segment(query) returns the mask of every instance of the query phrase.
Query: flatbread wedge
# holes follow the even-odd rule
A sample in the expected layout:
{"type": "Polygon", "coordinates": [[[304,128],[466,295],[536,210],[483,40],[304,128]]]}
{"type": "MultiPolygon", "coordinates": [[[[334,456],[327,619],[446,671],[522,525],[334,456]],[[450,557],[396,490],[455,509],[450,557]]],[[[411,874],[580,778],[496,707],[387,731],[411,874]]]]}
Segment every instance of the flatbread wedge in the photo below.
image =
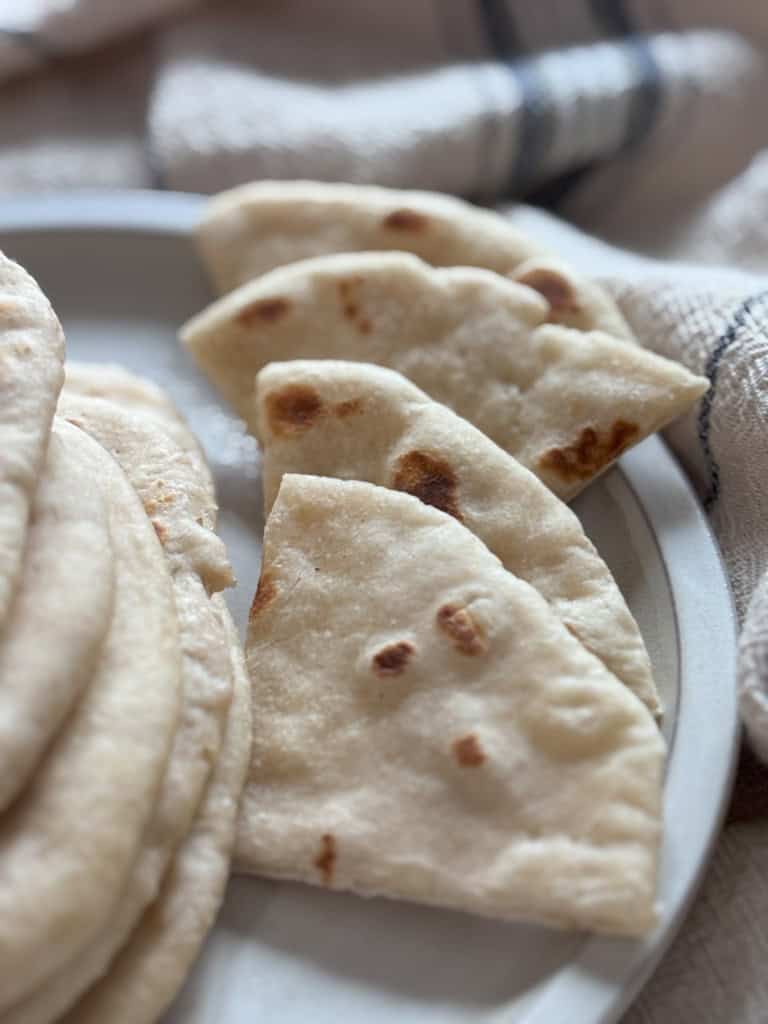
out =
{"type": "Polygon", "coordinates": [[[642,636],[610,572],[584,532],[575,514],[530,472],[461,417],[434,401],[398,373],[372,364],[318,360],[268,364],[257,376],[255,399],[258,435],[263,451],[262,467],[265,511],[268,515],[285,472],[360,480],[405,491],[455,517],[484,542],[508,570],[532,585],[545,597],[564,625],[657,715],[662,710],[642,636]]]}
{"type": "Polygon", "coordinates": [[[263,570],[250,615],[246,655],[258,720],[237,845],[237,860],[241,870],[500,917],[626,935],[642,935],[654,925],[664,743],[648,709],[575,640],[535,589],[508,573],[480,541],[455,519],[413,497],[364,483],[287,474],[284,478],[266,527],[263,570]]]}
{"type": "Polygon", "coordinates": [[[550,305],[540,292],[486,270],[470,268],[433,269],[412,255],[400,253],[362,253],[324,257],[292,264],[242,286],[187,323],[180,334],[183,342],[220,392],[254,430],[252,396],[254,375],[271,360],[326,358],[370,362],[397,370],[434,398],[464,417],[543,480],[559,496],[568,500],[626,450],[685,411],[708,387],[707,381],[688,372],[684,367],[603,332],[579,330],[548,322],[550,305]]]}
{"type": "Polygon", "coordinates": [[[508,219],[455,198],[437,193],[307,181],[258,181],[226,191],[209,200],[197,232],[200,253],[217,290],[222,294],[264,273],[299,260],[338,253],[397,250],[412,253],[434,266],[474,266],[512,275],[545,294],[550,301],[553,319],[583,329],[600,329],[632,341],[631,331],[612,298],[596,283],[549,255],[541,244],[518,230],[508,219]]]}
{"type": "Polygon", "coordinates": [[[64,338],[58,319],[36,282],[19,266],[0,253],[0,437],[3,441],[0,445],[0,627],[7,617],[22,562],[31,499],[42,467],[57,399],[63,380],[64,338]]]}

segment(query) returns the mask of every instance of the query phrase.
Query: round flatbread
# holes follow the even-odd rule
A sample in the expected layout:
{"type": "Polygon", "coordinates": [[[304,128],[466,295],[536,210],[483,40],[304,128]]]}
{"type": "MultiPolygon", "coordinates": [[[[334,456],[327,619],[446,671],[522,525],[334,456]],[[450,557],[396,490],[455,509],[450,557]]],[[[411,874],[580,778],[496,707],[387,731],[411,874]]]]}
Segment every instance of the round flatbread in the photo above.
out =
{"type": "Polygon", "coordinates": [[[602,331],[584,331],[552,322],[550,301],[539,291],[486,270],[462,267],[435,269],[410,254],[385,252],[328,256],[289,265],[248,283],[212,305],[182,328],[181,339],[224,397],[254,430],[252,396],[255,374],[270,361],[297,359],[339,359],[373,363],[399,371],[433,398],[457,412],[533,472],[562,499],[570,499],[629,448],[688,409],[710,385],[680,365],[602,331]]]}
{"type": "Polygon", "coordinates": [[[0,627],[7,617],[21,566],[31,500],[42,467],[54,410],[63,379],[64,337],[59,323],[49,303],[34,280],[19,266],[0,253],[0,437],[3,441],[0,445],[0,627]]]}
{"type": "Polygon", "coordinates": [[[215,509],[210,509],[206,481],[198,478],[196,465],[154,419],[110,401],[71,393],[67,382],[59,404],[59,412],[99,441],[119,462],[144,505],[165,552],[172,576],[181,654],[182,690],[181,714],[164,779],[132,874],[107,924],[91,944],[46,981],[45,986],[7,1013],[4,1024],[32,1024],[57,1018],[106,971],[112,959],[126,941],[145,908],[155,899],[170,858],[190,827],[222,743],[232,693],[230,645],[218,611],[213,606],[199,574],[210,576],[209,566],[227,558],[221,540],[210,530],[199,525],[200,518],[215,518],[215,509]]]}
{"type": "Polygon", "coordinates": [[[7,808],[23,787],[80,694],[92,678],[112,616],[114,585],[114,567],[106,504],[100,480],[91,476],[88,465],[79,460],[80,446],[68,443],[69,433],[54,425],[31,511],[22,572],[0,642],[0,812],[7,808]]]}
{"type": "Polygon", "coordinates": [[[115,570],[114,612],[101,657],[92,681],[22,796],[0,820],[0,1007],[5,1010],[27,995],[94,938],[105,925],[133,868],[166,766],[177,723],[180,695],[180,664],[178,635],[171,583],[159,542],[133,489],[114,460],[90,437],[63,421],[58,428],[94,480],[100,480],[108,503],[115,570]]]}
{"type": "Polygon", "coordinates": [[[398,373],[369,364],[328,360],[296,361],[269,364],[257,376],[255,400],[259,439],[263,449],[262,471],[266,513],[271,508],[284,473],[298,473],[360,480],[405,491],[454,516],[483,541],[509,571],[530,583],[542,594],[567,628],[645,703],[656,716],[662,709],[642,635],[611,573],[584,532],[576,515],[528,470],[463,419],[430,398],[398,373]]]}
{"type": "Polygon", "coordinates": [[[72,1024],[151,1024],[166,1010],[180,988],[214,920],[224,895],[236,827],[238,806],[249,761],[251,739],[250,688],[244,666],[241,643],[221,597],[213,597],[228,637],[233,685],[233,698],[229,714],[225,743],[191,831],[179,849],[158,898],[104,977],[61,1023],[72,1024]]]}
{"type": "Polygon", "coordinates": [[[237,841],[237,863],[244,870],[374,895],[400,898],[497,917],[626,935],[644,935],[654,924],[665,744],[650,713],[636,697],[571,635],[537,591],[505,570],[481,542],[454,518],[408,495],[365,483],[286,474],[266,526],[263,569],[250,614],[246,656],[258,721],[237,841]]]}

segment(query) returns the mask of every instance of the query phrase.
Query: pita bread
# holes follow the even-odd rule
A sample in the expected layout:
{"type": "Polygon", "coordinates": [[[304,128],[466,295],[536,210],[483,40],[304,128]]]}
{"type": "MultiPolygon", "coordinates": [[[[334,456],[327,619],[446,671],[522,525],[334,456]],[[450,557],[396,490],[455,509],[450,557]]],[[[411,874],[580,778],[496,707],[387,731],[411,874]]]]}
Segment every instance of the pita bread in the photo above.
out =
{"type": "Polygon", "coordinates": [[[608,569],[585,534],[575,514],[530,472],[469,424],[395,372],[369,364],[320,360],[269,364],[258,374],[255,397],[259,439],[263,448],[262,471],[266,513],[271,508],[284,473],[298,473],[361,480],[410,493],[454,516],[485,543],[509,571],[527,581],[543,595],[566,627],[658,716],[661,709],[649,659],[639,629],[608,569]],[[298,407],[303,411],[298,420],[292,415],[298,407]]]}
{"type": "Polygon", "coordinates": [[[48,444],[47,457],[32,506],[23,569],[4,630],[0,634],[0,812],[7,808],[23,787],[80,694],[93,675],[112,616],[114,587],[114,568],[106,502],[98,480],[91,477],[79,458],[79,447],[70,445],[55,426],[48,444]]]}
{"type": "Polygon", "coordinates": [[[59,406],[59,413],[93,435],[119,462],[139,495],[161,541],[171,570],[188,569],[199,576],[210,594],[232,585],[234,579],[224,543],[213,531],[217,516],[214,488],[210,472],[197,446],[192,447],[179,436],[181,431],[190,436],[189,429],[178,420],[173,431],[167,430],[170,420],[166,415],[153,416],[98,398],[78,394],[70,389],[68,378],[59,406]]]}
{"type": "Polygon", "coordinates": [[[628,935],[644,934],[654,923],[664,744],[652,717],[642,703],[574,639],[535,589],[508,573],[478,539],[454,519],[410,496],[364,483],[286,475],[266,526],[263,573],[250,615],[246,655],[258,720],[236,851],[240,868],[253,872],[512,919],[628,935]]]}
{"type": "Polygon", "coordinates": [[[338,253],[389,250],[407,251],[435,266],[474,266],[517,276],[549,298],[554,319],[582,329],[601,329],[632,341],[632,332],[611,297],[602,288],[561,263],[549,260],[544,247],[515,228],[508,219],[450,196],[435,193],[306,181],[259,181],[224,192],[209,200],[198,231],[199,250],[218,292],[223,293],[276,268],[299,260],[338,253]]]}
{"type": "Polygon", "coordinates": [[[387,366],[404,374],[437,401],[449,406],[524,464],[562,498],[571,498],[624,451],[684,412],[709,386],[679,365],[597,330],[584,332],[548,322],[549,304],[538,292],[490,272],[471,268],[432,269],[415,257],[400,253],[362,253],[327,257],[291,265],[253,281],[215,303],[183,328],[181,338],[222,394],[253,427],[252,391],[255,374],[270,361],[300,358],[350,359],[387,366]]]}
{"type": "Polygon", "coordinates": [[[7,617],[21,566],[31,499],[42,467],[54,410],[63,379],[64,339],[60,325],[50,305],[36,283],[23,269],[0,253],[0,434],[3,440],[0,446],[0,627],[7,617]]]}
{"type": "MultiPolygon", "coordinates": [[[[216,513],[215,489],[212,476],[200,444],[176,406],[165,391],[154,383],[115,364],[86,363],[69,361],[65,367],[67,394],[107,399],[114,402],[124,409],[149,416],[185,451],[193,462],[198,479],[198,486],[204,486],[209,496],[208,505],[216,513]]],[[[210,520],[206,509],[204,525],[214,528],[216,519],[210,520]]]]}
{"type": "Polygon", "coordinates": [[[22,796],[0,820],[0,1007],[4,1010],[28,994],[94,938],[104,926],[132,869],[167,761],[179,710],[179,644],[171,585],[160,546],[138,498],[116,463],[90,437],[63,421],[57,427],[93,480],[100,480],[108,501],[115,570],[114,613],[96,674],[22,796]]]}
{"type": "Polygon", "coordinates": [[[126,942],[145,908],[154,900],[171,857],[191,825],[222,744],[232,692],[229,642],[218,611],[213,607],[200,577],[214,561],[228,564],[221,539],[197,524],[204,512],[209,498],[186,454],[149,418],[102,399],[70,394],[66,384],[58,410],[86,431],[117,459],[141,499],[162,545],[172,574],[174,599],[178,623],[183,691],[180,719],[162,785],[132,874],[107,923],[88,948],[46,980],[46,984],[4,1016],[4,1024],[41,1024],[62,1015],[107,969],[113,957],[126,942]]]}
{"type": "Polygon", "coordinates": [[[250,716],[250,688],[245,671],[241,643],[221,597],[213,598],[227,633],[232,665],[233,699],[228,718],[226,741],[191,832],[181,845],[156,903],[146,913],[143,920],[102,981],[66,1016],[64,1024],[145,1024],[156,1020],[174,998],[212,925],[224,895],[235,834],[238,805],[248,765],[251,739],[250,716]]]}

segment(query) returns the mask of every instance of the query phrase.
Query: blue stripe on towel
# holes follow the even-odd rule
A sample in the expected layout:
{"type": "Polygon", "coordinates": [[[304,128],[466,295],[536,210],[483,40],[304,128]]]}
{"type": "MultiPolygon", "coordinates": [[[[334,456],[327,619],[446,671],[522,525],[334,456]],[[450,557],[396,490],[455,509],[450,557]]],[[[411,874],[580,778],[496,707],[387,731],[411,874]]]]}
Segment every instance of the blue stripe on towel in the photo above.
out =
{"type": "Polygon", "coordinates": [[[614,36],[631,35],[635,30],[628,15],[625,5],[624,0],[591,0],[590,6],[596,22],[603,34],[609,37],[614,36]]]}
{"type": "Polygon", "coordinates": [[[747,325],[747,319],[752,313],[755,306],[768,299],[768,289],[746,298],[736,309],[727,328],[720,336],[708,358],[704,371],[705,375],[710,380],[710,389],[703,397],[699,408],[697,430],[710,480],[708,490],[703,500],[704,508],[710,512],[719,497],[721,486],[719,465],[712,451],[710,437],[712,407],[717,394],[717,385],[720,366],[727,351],[737,339],[739,332],[747,325]]]}
{"type": "Polygon", "coordinates": [[[478,0],[478,3],[490,49],[495,56],[501,60],[520,53],[523,49],[518,35],[514,19],[505,0],[478,0]]]}

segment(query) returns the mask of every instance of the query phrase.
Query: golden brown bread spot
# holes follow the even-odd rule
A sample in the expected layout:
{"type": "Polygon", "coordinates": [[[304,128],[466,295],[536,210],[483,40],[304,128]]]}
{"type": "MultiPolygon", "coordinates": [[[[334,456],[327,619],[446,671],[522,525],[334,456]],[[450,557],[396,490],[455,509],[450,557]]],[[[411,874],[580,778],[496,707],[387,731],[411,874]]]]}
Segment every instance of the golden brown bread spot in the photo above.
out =
{"type": "Polygon", "coordinates": [[[437,508],[462,521],[462,517],[458,503],[458,486],[456,474],[445,459],[423,451],[415,450],[401,456],[398,460],[392,482],[394,488],[408,493],[418,498],[424,503],[437,508]]]}
{"type": "Polygon", "coordinates": [[[391,676],[401,674],[405,669],[406,665],[414,651],[414,646],[405,640],[385,647],[375,654],[372,660],[373,671],[380,676],[391,676]]]}
{"type": "Polygon", "coordinates": [[[268,299],[260,300],[247,306],[238,313],[236,319],[239,324],[245,327],[250,327],[258,323],[273,323],[286,314],[290,308],[289,300],[279,297],[268,299]]]}
{"type": "Polygon", "coordinates": [[[84,431],[83,423],[79,420],[75,418],[70,417],[66,417],[66,421],[72,425],[84,431]]]}
{"type": "Polygon", "coordinates": [[[274,577],[270,570],[264,569],[261,574],[256,592],[253,599],[249,612],[249,619],[259,614],[277,595],[277,588],[275,584],[274,577]]]}
{"type": "Polygon", "coordinates": [[[152,525],[159,540],[163,545],[167,538],[167,531],[164,526],[159,523],[153,521],[152,525]]]}
{"type": "Polygon", "coordinates": [[[473,767],[481,765],[485,761],[486,757],[485,752],[474,734],[468,734],[468,735],[454,741],[453,746],[454,754],[460,765],[473,767]]]}
{"type": "Polygon", "coordinates": [[[324,885],[332,885],[336,858],[337,856],[336,842],[333,835],[327,833],[322,835],[320,851],[313,861],[314,865],[320,873],[324,885]]]}
{"type": "Polygon", "coordinates": [[[344,316],[355,324],[361,333],[366,334],[371,331],[371,320],[361,315],[360,303],[354,299],[355,292],[364,282],[364,278],[360,274],[337,280],[337,286],[344,316]]]}
{"type": "Polygon", "coordinates": [[[311,428],[314,423],[323,413],[323,404],[321,398],[314,389],[306,385],[295,384],[270,393],[266,399],[266,408],[268,421],[274,434],[280,436],[290,435],[302,433],[311,428]]]}
{"type": "Polygon", "coordinates": [[[553,320],[564,314],[576,314],[582,311],[572,284],[561,273],[552,269],[541,267],[531,269],[516,277],[515,280],[533,289],[542,295],[549,303],[553,320]]]}
{"type": "Polygon", "coordinates": [[[332,412],[339,418],[345,418],[352,415],[356,415],[362,413],[363,409],[363,403],[361,398],[355,398],[338,403],[332,408],[332,412]]]}
{"type": "Polygon", "coordinates": [[[436,616],[437,626],[452,639],[455,647],[461,653],[469,655],[479,655],[485,653],[488,649],[488,642],[482,627],[473,617],[466,607],[455,603],[448,603],[439,609],[436,616]]]}
{"type": "Polygon", "coordinates": [[[613,425],[608,435],[602,438],[594,428],[587,427],[582,430],[577,440],[572,444],[563,448],[553,448],[543,454],[539,461],[540,468],[556,473],[567,481],[588,479],[611,462],[627,448],[639,434],[639,426],[619,418],[613,425]]]}
{"type": "Polygon", "coordinates": [[[423,231],[429,226],[429,218],[425,215],[416,211],[406,208],[401,208],[393,211],[386,216],[381,223],[383,227],[389,229],[403,231],[423,231]]]}

